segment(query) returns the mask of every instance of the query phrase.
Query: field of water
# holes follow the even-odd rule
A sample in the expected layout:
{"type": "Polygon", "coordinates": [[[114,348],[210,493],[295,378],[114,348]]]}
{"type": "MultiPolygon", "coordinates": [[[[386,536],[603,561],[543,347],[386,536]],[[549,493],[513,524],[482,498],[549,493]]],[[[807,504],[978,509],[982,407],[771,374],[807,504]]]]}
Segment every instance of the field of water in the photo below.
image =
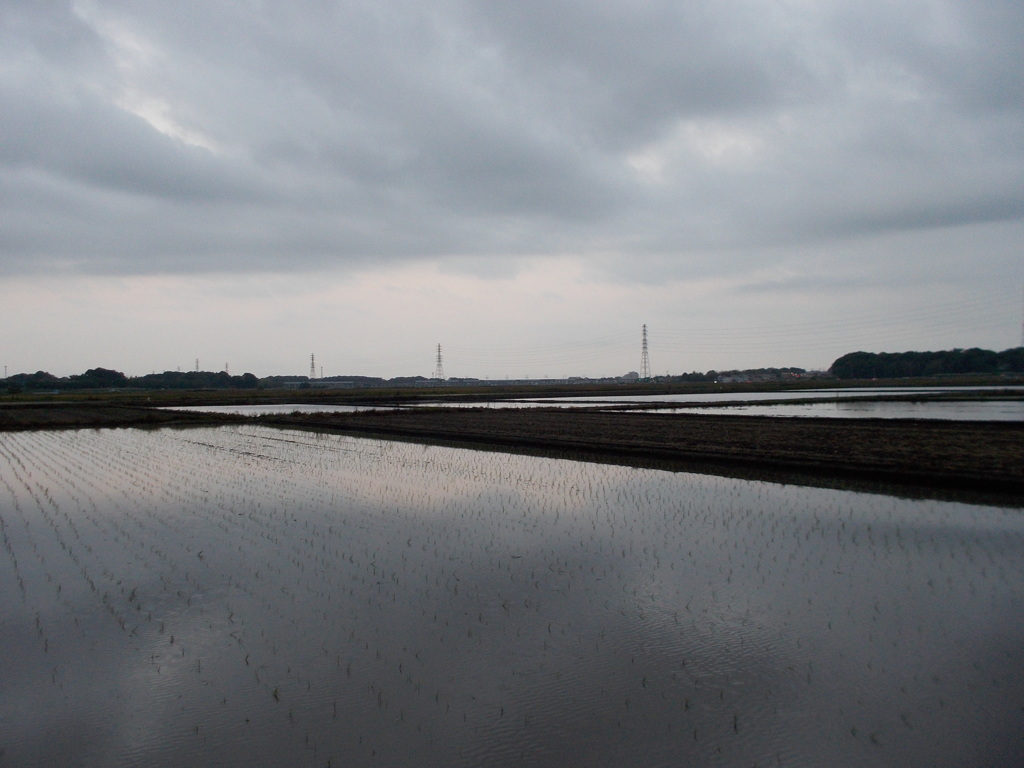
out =
{"type": "Polygon", "coordinates": [[[273,415],[299,413],[331,413],[352,412],[376,409],[368,406],[337,404],[311,404],[299,403],[287,404],[232,405],[199,405],[168,407],[161,408],[161,410],[181,410],[194,412],[221,413],[251,416],[264,415],[273,415]]]}
{"type": "Polygon", "coordinates": [[[627,405],[647,406],[657,404],[657,413],[688,413],[708,415],[746,415],[791,417],[935,419],[963,421],[1024,421],[1024,388],[1017,386],[1004,387],[852,388],[820,390],[794,390],[775,392],[711,393],[611,396],[598,399],[570,398],[522,401],[520,405],[556,405],[568,407],[627,405]]]}
{"type": "Polygon", "coordinates": [[[1004,766],[1024,764],[1024,515],[1021,510],[897,498],[705,476],[247,426],[221,428],[7,433],[0,436],[0,659],[0,765],[451,766],[1004,766]]]}
{"type": "Polygon", "coordinates": [[[875,400],[854,400],[836,402],[820,401],[805,403],[778,403],[770,405],[745,405],[688,407],[657,409],[656,413],[688,413],[702,415],[748,415],[782,417],[831,418],[862,419],[866,418],[907,419],[932,419],[962,421],[1024,421],[1024,400],[971,400],[960,401],[948,400],[897,401],[875,400]]]}
{"type": "Polygon", "coordinates": [[[643,404],[660,403],[686,405],[725,403],[783,402],[789,400],[834,400],[838,398],[877,398],[914,396],[924,400],[938,396],[954,396],[959,395],[972,398],[997,395],[1024,398],[1024,386],[1010,386],[948,387],[861,387],[818,389],[806,389],[754,392],[713,392],[646,395],[611,395],[551,398],[547,399],[536,398],[522,401],[532,403],[575,405],[622,404],[643,404]]]}

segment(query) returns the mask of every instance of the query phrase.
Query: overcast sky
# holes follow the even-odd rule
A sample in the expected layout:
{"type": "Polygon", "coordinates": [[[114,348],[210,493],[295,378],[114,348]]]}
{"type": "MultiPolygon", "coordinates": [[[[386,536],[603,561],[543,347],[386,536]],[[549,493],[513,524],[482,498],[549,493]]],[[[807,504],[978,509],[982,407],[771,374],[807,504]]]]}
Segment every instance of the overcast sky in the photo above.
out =
{"type": "Polygon", "coordinates": [[[0,0],[0,360],[10,374],[40,370],[63,376],[101,365],[134,375],[177,368],[308,375],[310,353],[326,375],[432,375],[439,342],[448,377],[618,375],[640,367],[641,327],[647,323],[653,373],[773,366],[826,367],[844,352],[1018,347],[1024,312],[1024,8],[1018,0],[880,1],[435,0],[431,2],[295,0],[0,0]]]}

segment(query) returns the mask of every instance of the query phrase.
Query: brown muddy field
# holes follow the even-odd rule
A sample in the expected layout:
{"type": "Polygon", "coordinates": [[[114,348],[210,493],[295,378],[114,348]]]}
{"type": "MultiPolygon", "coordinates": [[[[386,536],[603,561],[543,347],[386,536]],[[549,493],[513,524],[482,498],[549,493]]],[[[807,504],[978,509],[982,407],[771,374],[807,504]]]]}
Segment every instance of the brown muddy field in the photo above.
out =
{"type": "Polygon", "coordinates": [[[429,408],[248,417],[211,413],[193,413],[105,403],[31,403],[0,406],[0,431],[38,429],[210,425],[250,421],[287,427],[532,452],[554,453],[566,457],[818,485],[874,484],[896,485],[908,492],[963,491],[999,496],[1011,503],[1024,502],[1024,424],[1013,422],[978,422],[927,420],[796,418],[702,415],[572,409],[429,408]]]}
{"type": "Polygon", "coordinates": [[[41,403],[16,403],[0,405],[0,431],[45,429],[164,426],[185,425],[206,425],[224,423],[237,423],[240,419],[236,416],[223,414],[162,410],[152,408],[95,402],[41,403]]]}
{"type": "Polygon", "coordinates": [[[632,463],[661,462],[679,468],[799,482],[826,478],[896,483],[912,487],[958,489],[1024,496],[1024,424],[927,420],[792,418],[741,416],[713,416],[574,409],[475,409],[426,409],[262,417],[260,421],[289,426],[523,450],[554,450],[586,458],[632,463]]]}

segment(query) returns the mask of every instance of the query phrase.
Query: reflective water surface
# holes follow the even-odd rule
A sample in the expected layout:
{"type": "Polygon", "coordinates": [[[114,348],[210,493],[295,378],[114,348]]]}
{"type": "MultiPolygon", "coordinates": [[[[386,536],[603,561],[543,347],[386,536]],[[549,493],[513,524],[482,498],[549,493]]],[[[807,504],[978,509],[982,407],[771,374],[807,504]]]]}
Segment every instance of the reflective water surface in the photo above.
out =
{"type": "Polygon", "coordinates": [[[1019,511],[447,448],[243,426],[212,429],[11,433],[0,435],[0,644],[0,763],[12,765],[159,766],[201,765],[617,765],[955,766],[1024,764],[1024,518],[1019,511]]]}
{"type": "MultiPolygon", "coordinates": [[[[590,397],[570,397],[483,401],[427,401],[416,403],[414,407],[473,408],[511,409],[545,407],[588,408],[658,405],[658,413],[684,413],[851,418],[913,418],[994,421],[1024,421],[1024,387],[1006,387],[860,388],[763,392],[703,393],[659,395],[634,395],[590,397]],[[1019,398],[982,400],[969,398],[996,392],[1019,398]],[[918,396],[918,400],[876,400],[882,396],[918,396]],[[968,399],[936,399],[940,396],[961,395],[968,399]],[[786,402],[794,400],[814,400],[819,402],[786,402]],[[720,407],[709,404],[729,403],[720,407]],[[850,402],[849,398],[865,398],[850,402]]],[[[287,403],[281,404],[188,406],[166,409],[239,414],[246,415],[344,412],[397,409],[408,406],[380,406],[287,403]]]]}
{"type": "Polygon", "coordinates": [[[711,415],[740,415],[848,418],[897,418],[996,421],[1024,421],[1024,388],[1017,386],[1003,387],[850,388],[815,390],[793,390],[776,392],[710,393],[639,396],[613,396],[599,399],[569,398],[523,401],[530,406],[553,405],[568,407],[587,407],[665,404],[677,407],[658,407],[656,413],[689,413],[711,415]],[[1007,397],[1003,400],[991,397],[997,393],[1007,397]],[[978,399],[979,395],[993,399],[978,399]]]}
{"type": "Polygon", "coordinates": [[[781,403],[769,405],[756,405],[715,406],[657,409],[657,413],[686,413],[710,415],[749,415],[787,417],[842,418],[931,419],[965,421],[1024,421],[1024,400],[930,401],[890,401],[868,400],[830,402],[825,400],[811,403],[781,403]]]}
{"type": "Polygon", "coordinates": [[[181,410],[199,412],[235,414],[253,416],[268,414],[321,413],[351,412],[375,409],[369,406],[337,404],[322,404],[292,403],[290,404],[220,405],[197,405],[177,407],[164,407],[159,410],[181,410]]]}
{"type": "Polygon", "coordinates": [[[769,401],[802,400],[814,399],[831,400],[836,398],[898,396],[918,395],[924,397],[936,395],[962,395],[1003,393],[1024,397],[1024,386],[985,386],[975,387],[953,386],[949,387],[935,386],[931,387],[861,387],[738,392],[733,391],[646,395],[617,395],[581,397],[565,397],[544,399],[536,398],[522,402],[545,402],[555,404],[577,405],[645,403],[677,403],[682,404],[740,402],[751,403],[769,401]]]}

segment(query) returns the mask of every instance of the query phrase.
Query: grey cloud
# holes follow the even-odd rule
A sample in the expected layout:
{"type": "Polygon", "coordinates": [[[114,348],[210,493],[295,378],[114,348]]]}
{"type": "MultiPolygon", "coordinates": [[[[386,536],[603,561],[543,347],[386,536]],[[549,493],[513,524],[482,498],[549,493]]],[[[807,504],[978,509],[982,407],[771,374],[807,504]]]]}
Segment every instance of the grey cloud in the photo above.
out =
{"type": "Polygon", "coordinates": [[[8,64],[28,70],[37,70],[42,66],[67,67],[66,76],[74,80],[82,68],[91,69],[101,64],[104,57],[102,41],[93,30],[72,12],[72,2],[25,3],[7,0],[0,5],[0,40],[3,44],[4,56],[8,64]]]}
{"type": "Polygon", "coordinates": [[[731,271],[755,267],[778,246],[838,241],[892,231],[926,230],[1021,218],[1024,174],[1023,10],[1004,2],[843,3],[832,5],[748,2],[489,2],[448,0],[440,3],[267,3],[247,9],[223,3],[97,3],[80,5],[0,3],[0,221],[0,260],[9,273],[72,263],[76,269],[131,272],[345,267],[392,259],[578,253],[615,268],[609,253],[622,253],[622,274],[645,258],[652,279],[690,269],[731,271]],[[688,138],[690,130],[751,139],[750,150],[719,158],[688,138]],[[125,106],[148,98],[165,105],[176,129],[162,130],[125,106]],[[646,152],[665,162],[657,178],[647,178],[631,164],[646,152]],[[199,137],[189,145],[174,130],[199,137]]]}
{"type": "Polygon", "coordinates": [[[474,7],[498,47],[527,82],[543,84],[548,109],[584,131],[619,149],[653,139],[670,123],[681,118],[741,115],[807,98],[819,88],[814,74],[802,60],[781,14],[769,6],[726,2],[615,4],[525,2],[512,4],[475,3],[474,7]]]}
{"type": "Polygon", "coordinates": [[[979,2],[926,2],[920,1],[884,6],[866,14],[854,4],[845,5],[829,19],[828,32],[846,48],[852,70],[865,63],[884,68],[893,76],[902,75],[908,85],[931,97],[945,100],[950,105],[971,114],[979,110],[1018,110],[1024,101],[1024,81],[1018,75],[1024,65],[1024,52],[1020,44],[1020,34],[1024,26],[1024,7],[1017,3],[994,0],[979,2]]]}
{"type": "Polygon", "coordinates": [[[156,132],[140,118],[85,101],[59,106],[7,91],[0,94],[0,98],[9,108],[0,118],[0,130],[6,138],[0,150],[0,163],[9,168],[32,168],[37,171],[67,178],[87,187],[120,191],[130,195],[150,195],[166,199],[198,200],[225,197],[240,199],[252,197],[258,188],[253,179],[212,158],[206,150],[187,146],[156,132]]]}

